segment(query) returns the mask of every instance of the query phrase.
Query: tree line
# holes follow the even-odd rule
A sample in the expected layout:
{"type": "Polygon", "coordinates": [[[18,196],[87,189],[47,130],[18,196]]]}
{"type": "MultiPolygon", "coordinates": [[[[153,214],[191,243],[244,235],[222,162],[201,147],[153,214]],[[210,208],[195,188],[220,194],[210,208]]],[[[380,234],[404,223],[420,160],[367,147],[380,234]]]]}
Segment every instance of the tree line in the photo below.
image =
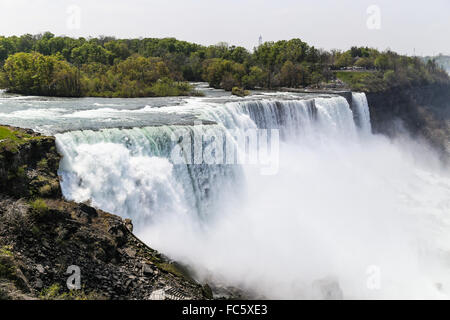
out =
{"type": "Polygon", "coordinates": [[[380,52],[374,49],[354,47],[347,51],[328,51],[317,49],[298,39],[264,43],[250,52],[246,48],[221,43],[211,46],[204,46],[172,38],[116,39],[112,37],[84,38],[57,37],[49,31],[43,34],[6,37],[0,37],[0,85],[12,92],[35,95],[125,97],[188,95],[196,93],[187,81],[206,81],[213,87],[231,91],[234,87],[243,89],[320,86],[341,79],[357,90],[375,91],[397,86],[410,86],[449,81],[448,75],[432,60],[425,63],[418,58],[402,56],[390,51],[380,52]],[[358,75],[345,75],[342,69],[358,69],[358,75]]]}

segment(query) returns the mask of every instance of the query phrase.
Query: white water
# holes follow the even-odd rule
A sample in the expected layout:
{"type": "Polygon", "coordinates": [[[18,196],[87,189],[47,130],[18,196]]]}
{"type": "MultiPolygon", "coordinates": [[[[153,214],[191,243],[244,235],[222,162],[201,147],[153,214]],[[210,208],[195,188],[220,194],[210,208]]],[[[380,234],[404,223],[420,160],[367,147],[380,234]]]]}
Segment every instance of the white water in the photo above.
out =
{"type": "Polygon", "coordinates": [[[353,109],[355,116],[356,120],[358,123],[362,131],[366,134],[372,133],[371,132],[370,112],[369,110],[368,103],[366,97],[364,93],[354,93],[352,94],[353,102],[353,109]]]}
{"type": "MultiPolygon", "coordinates": [[[[98,207],[133,219],[138,235],[151,246],[177,260],[193,265],[199,279],[238,286],[269,298],[329,298],[322,290],[333,287],[331,295],[340,296],[333,283],[338,283],[344,298],[447,298],[450,293],[450,178],[448,169],[440,168],[431,151],[405,137],[394,141],[371,134],[367,102],[363,94],[354,94],[355,117],[344,98],[318,98],[306,101],[282,101],[234,102],[220,105],[195,99],[183,109],[195,110],[203,119],[214,120],[219,124],[213,128],[219,133],[238,128],[279,128],[282,137],[278,174],[265,176],[254,166],[194,165],[173,165],[169,159],[171,143],[170,135],[177,127],[148,128],[125,130],[80,131],[57,135],[58,148],[64,155],[60,170],[64,195],[76,201],[90,200],[98,207]]],[[[192,132],[206,129],[191,127],[192,132]]]]}

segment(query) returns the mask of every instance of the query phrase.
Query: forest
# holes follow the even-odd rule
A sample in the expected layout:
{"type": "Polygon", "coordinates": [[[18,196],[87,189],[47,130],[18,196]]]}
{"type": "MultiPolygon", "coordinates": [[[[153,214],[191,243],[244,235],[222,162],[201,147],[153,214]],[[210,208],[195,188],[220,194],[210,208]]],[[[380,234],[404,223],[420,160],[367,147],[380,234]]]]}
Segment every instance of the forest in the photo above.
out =
{"type": "Polygon", "coordinates": [[[262,43],[251,52],[245,48],[221,43],[209,47],[172,38],[118,39],[113,37],[81,38],[75,39],[46,32],[42,34],[5,37],[0,36],[0,86],[9,92],[32,95],[75,97],[87,96],[110,97],[135,97],[199,95],[188,82],[206,81],[213,87],[238,92],[249,89],[274,89],[282,87],[297,88],[331,86],[342,81],[352,90],[371,92],[381,91],[397,87],[417,86],[449,82],[449,75],[432,59],[425,62],[417,57],[403,56],[389,50],[382,52],[368,47],[353,47],[347,51],[317,49],[298,39],[262,43]]]}

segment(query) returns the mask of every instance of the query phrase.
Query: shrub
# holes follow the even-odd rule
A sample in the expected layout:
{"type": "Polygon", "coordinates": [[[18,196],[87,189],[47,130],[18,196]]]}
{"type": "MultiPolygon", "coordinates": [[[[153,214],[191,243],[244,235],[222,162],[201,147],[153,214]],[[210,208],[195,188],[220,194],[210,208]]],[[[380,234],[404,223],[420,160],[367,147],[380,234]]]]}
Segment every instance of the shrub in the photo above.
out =
{"type": "Polygon", "coordinates": [[[48,166],[47,160],[48,159],[44,158],[37,163],[37,168],[40,170],[45,170],[48,166]]]}
{"type": "Polygon", "coordinates": [[[48,184],[45,185],[39,188],[39,194],[42,196],[47,196],[51,195],[52,191],[52,187],[48,184]]]}
{"type": "Polygon", "coordinates": [[[30,203],[32,209],[38,213],[42,214],[48,212],[48,207],[45,201],[44,200],[39,198],[35,200],[30,203]]]}
{"type": "Polygon", "coordinates": [[[174,96],[187,95],[191,92],[192,88],[188,83],[179,82],[175,82],[168,78],[164,78],[157,81],[153,84],[151,88],[151,92],[156,96],[174,96]]]}
{"type": "Polygon", "coordinates": [[[248,95],[251,93],[247,90],[245,90],[241,88],[237,87],[233,87],[232,90],[232,94],[238,96],[243,97],[248,95]]]}
{"type": "Polygon", "coordinates": [[[54,284],[49,287],[42,290],[40,294],[40,299],[45,300],[104,300],[105,298],[99,294],[93,291],[86,293],[85,290],[72,290],[69,292],[62,292],[62,287],[58,284],[54,284]]]}
{"type": "Polygon", "coordinates": [[[12,257],[13,255],[11,249],[12,251],[12,246],[4,246],[0,248],[0,255],[4,255],[12,257]]]}

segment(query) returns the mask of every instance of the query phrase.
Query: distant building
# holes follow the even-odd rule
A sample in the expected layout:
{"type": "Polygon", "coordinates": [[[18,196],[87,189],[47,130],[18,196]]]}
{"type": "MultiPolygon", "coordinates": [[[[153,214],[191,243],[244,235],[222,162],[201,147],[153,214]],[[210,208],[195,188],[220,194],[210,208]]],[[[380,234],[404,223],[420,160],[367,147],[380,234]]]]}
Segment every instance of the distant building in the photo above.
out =
{"type": "Polygon", "coordinates": [[[263,42],[263,39],[261,35],[259,37],[258,46],[261,46],[263,42]]]}

